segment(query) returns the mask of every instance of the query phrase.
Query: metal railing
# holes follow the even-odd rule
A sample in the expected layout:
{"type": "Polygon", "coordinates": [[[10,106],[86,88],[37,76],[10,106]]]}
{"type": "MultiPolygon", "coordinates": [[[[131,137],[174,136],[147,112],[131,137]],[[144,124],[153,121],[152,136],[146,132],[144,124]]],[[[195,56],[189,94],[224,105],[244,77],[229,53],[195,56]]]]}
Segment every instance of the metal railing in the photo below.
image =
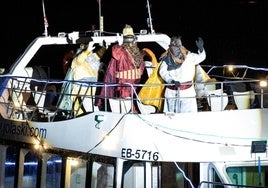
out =
{"type": "MultiPolygon", "coordinates": [[[[148,101],[165,101],[164,90],[166,86],[174,86],[171,84],[118,84],[81,81],[34,79],[26,77],[15,77],[1,76],[1,104],[6,111],[0,113],[6,113],[9,118],[33,119],[37,115],[44,116],[50,120],[55,121],[60,114],[66,118],[74,118],[82,114],[93,112],[97,110],[108,111],[113,111],[110,104],[112,100],[117,101],[119,106],[124,105],[126,109],[118,112],[127,113],[136,113],[137,108],[144,108],[150,106],[148,101]],[[153,98],[144,96],[140,99],[139,92],[143,87],[154,88],[162,87],[162,95],[153,98]],[[123,87],[131,92],[128,96],[123,98],[117,93],[118,89],[123,87]],[[102,108],[96,104],[100,101],[102,102],[102,108]],[[138,107],[134,105],[139,104],[138,107]]],[[[200,104],[198,111],[207,111],[233,109],[268,108],[268,89],[259,86],[260,80],[230,80],[232,81],[210,82],[191,83],[196,90],[197,96],[195,97],[200,104]],[[213,105],[218,105],[218,108],[213,108],[213,105]],[[239,105],[242,100],[245,104],[239,105]]],[[[163,113],[160,108],[153,113],[163,113]]],[[[143,110],[138,110],[138,113],[143,110]]]]}

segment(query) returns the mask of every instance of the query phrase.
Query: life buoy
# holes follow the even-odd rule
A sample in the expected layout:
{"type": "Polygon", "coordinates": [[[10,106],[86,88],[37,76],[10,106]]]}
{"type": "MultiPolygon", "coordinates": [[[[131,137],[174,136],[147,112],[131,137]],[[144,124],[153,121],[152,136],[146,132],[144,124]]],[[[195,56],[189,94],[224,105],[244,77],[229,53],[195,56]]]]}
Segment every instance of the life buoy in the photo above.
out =
{"type": "Polygon", "coordinates": [[[142,49],[146,56],[147,55],[150,59],[151,61],[153,66],[155,67],[159,64],[158,63],[157,59],[154,53],[148,48],[144,48],[142,49]]]}

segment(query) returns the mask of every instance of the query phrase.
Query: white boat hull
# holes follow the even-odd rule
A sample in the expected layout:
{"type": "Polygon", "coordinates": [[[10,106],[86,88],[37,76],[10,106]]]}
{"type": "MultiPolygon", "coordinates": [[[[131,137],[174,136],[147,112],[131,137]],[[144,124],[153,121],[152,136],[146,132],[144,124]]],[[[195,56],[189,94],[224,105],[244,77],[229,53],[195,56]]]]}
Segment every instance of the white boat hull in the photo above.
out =
{"type": "MultiPolygon", "coordinates": [[[[247,110],[230,110],[215,112],[184,113],[171,115],[159,114],[152,114],[148,115],[136,114],[121,114],[106,112],[95,112],[84,116],[69,120],[56,122],[37,122],[29,121],[29,126],[36,130],[46,130],[45,137],[41,139],[45,145],[49,147],[102,155],[128,159],[152,161],[168,161],[197,162],[220,161],[246,161],[252,159],[251,148],[252,141],[267,140],[268,136],[268,109],[249,109],[247,110]],[[102,116],[103,121],[98,124],[94,119],[102,116]],[[78,137],[80,139],[73,139],[78,137]]],[[[267,155],[262,156],[267,159],[267,155]]]]}

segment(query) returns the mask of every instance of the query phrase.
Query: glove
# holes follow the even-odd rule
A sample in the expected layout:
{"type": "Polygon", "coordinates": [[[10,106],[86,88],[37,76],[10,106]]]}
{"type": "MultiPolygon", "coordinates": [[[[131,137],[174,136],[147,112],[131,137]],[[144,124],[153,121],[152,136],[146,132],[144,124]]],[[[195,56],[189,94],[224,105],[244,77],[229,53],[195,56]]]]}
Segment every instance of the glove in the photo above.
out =
{"type": "Polygon", "coordinates": [[[200,37],[199,36],[197,41],[196,39],[196,45],[198,48],[200,52],[202,52],[204,48],[203,46],[204,44],[203,39],[200,37]]]}
{"type": "Polygon", "coordinates": [[[87,49],[87,51],[92,52],[95,48],[94,44],[91,40],[91,42],[89,42],[87,49]]]}
{"type": "Polygon", "coordinates": [[[106,42],[107,41],[103,40],[102,45],[103,47],[107,48],[106,42]]]}
{"type": "Polygon", "coordinates": [[[179,87],[181,86],[179,85],[181,85],[179,81],[172,80],[171,83],[172,84],[174,84],[174,86],[179,87]]]}

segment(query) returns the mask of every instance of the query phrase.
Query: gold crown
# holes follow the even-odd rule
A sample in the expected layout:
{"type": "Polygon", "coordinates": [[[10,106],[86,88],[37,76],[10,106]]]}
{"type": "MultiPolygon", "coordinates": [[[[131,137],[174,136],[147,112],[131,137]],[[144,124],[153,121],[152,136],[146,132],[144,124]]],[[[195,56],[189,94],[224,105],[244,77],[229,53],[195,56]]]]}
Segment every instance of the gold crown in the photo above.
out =
{"type": "Polygon", "coordinates": [[[123,30],[123,36],[128,36],[130,35],[134,36],[133,28],[129,25],[126,25],[124,29],[123,30]]]}

